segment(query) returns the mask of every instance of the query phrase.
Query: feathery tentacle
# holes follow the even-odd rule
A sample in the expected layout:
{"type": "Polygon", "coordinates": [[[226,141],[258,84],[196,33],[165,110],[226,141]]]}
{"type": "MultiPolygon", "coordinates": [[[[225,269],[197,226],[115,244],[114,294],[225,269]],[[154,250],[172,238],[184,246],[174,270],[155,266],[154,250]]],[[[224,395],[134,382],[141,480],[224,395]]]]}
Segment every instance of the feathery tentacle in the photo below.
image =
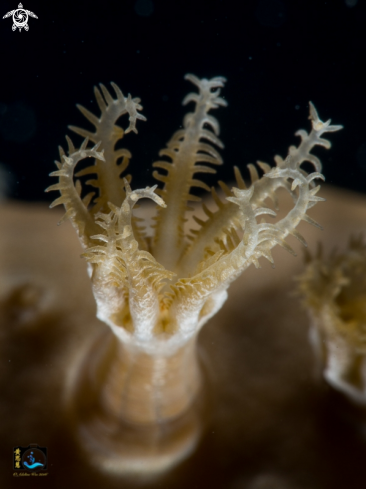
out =
{"type": "Polygon", "coordinates": [[[175,270],[181,254],[185,246],[184,231],[185,214],[188,201],[201,201],[189,192],[193,186],[208,189],[207,185],[193,177],[195,173],[200,172],[214,173],[216,170],[198,163],[222,164],[222,160],[217,150],[211,144],[201,141],[206,140],[222,148],[222,144],[218,138],[219,128],[217,120],[208,114],[209,111],[218,107],[227,105],[226,101],[219,96],[221,88],[226,80],[222,77],[217,77],[210,80],[204,79],[200,80],[193,75],[186,75],[186,79],[198,86],[199,93],[189,93],[183,101],[184,105],[192,101],[196,103],[195,111],[186,115],[183,122],[184,129],[175,133],[165,149],[160,152],[160,156],[164,155],[170,158],[172,162],[162,161],[155,162],[152,166],[165,169],[169,173],[164,176],[155,171],[153,176],[165,184],[161,194],[166,202],[168,208],[159,210],[156,220],[153,250],[155,258],[169,269],[175,270]],[[205,124],[209,125],[214,132],[204,128],[205,124]]]}

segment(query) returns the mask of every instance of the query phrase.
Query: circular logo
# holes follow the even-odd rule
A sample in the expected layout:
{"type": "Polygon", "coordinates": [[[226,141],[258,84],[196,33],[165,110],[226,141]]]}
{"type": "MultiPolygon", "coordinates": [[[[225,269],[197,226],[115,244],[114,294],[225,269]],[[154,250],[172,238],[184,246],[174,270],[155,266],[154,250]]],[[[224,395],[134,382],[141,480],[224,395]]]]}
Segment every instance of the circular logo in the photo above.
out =
{"type": "Polygon", "coordinates": [[[28,14],[26,10],[22,9],[18,9],[14,11],[13,16],[13,21],[16,26],[16,27],[21,28],[23,27],[27,24],[28,20],[28,14]]]}
{"type": "Polygon", "coordinates": [[[43,452],[37,448],[30,448],[23,453],[22,460],[22,464],[24,469],[32,471],[40,470],[45,466],[46,462],[46,458],[43,452]]]}

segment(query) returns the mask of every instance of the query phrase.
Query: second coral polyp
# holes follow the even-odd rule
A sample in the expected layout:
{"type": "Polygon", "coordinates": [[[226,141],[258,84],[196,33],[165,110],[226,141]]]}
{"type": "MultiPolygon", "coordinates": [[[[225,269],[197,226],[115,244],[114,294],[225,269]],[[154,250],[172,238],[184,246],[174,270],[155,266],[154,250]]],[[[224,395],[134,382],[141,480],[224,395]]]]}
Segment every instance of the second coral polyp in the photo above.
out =
{"type": "Polygon", "coordinates": [[[361,237],[351,239],[347,251],[340,253],[334,253],[326,259],[321,251],[314,257],[308,256],[308,263],[304,273],[299,278],[299,289],[303,297],[311,319],[311,342],[318,360],[320,372],[331,386],[352,401],[363,406],[366,405],[366,254],[366,247],[361,237]]]}

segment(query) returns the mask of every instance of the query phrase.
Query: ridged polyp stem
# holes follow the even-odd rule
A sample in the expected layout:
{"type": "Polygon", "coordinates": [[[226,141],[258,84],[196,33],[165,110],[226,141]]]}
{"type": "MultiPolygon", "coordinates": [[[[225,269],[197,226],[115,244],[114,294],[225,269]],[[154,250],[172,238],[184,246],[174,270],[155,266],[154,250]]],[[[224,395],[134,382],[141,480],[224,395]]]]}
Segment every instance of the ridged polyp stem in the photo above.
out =
{"type": "Polygon", "coordinates": [[[102,405],[111,415],[122,419],[127,422],[137,424],[154,424],[163,422],[177,417],[186,411],[195,398],[200,388],[202,381],[196,350],[196,335],[172,352],[156,352],[147,351],[139,345],[129,342],[124,342],[120,339],[115,339],[109,348],[114,360],[110,367],[106,369],[101,387],[102,405]]]}

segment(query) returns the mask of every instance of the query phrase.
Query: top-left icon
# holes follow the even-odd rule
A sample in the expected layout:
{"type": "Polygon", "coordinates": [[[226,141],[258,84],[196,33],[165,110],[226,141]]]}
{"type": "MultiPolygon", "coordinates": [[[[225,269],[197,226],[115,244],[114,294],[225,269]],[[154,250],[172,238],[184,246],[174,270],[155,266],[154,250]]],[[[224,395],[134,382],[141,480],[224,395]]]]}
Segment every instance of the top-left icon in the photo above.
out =
{"type": "Polygon", "coordinates": [[[12,16],[13,20],[12,30],[14,31],[18,28],[20,32],[23,27],[27,32],[29,30],[28,21],[29,16],[30,16],[37,19],[39,18],[32,12],[24,9],[22,4],[20,3],[19,2],[18,8],[9,12],[3,16],[3,19],[7,18],[11,16],[12,16]]]}

